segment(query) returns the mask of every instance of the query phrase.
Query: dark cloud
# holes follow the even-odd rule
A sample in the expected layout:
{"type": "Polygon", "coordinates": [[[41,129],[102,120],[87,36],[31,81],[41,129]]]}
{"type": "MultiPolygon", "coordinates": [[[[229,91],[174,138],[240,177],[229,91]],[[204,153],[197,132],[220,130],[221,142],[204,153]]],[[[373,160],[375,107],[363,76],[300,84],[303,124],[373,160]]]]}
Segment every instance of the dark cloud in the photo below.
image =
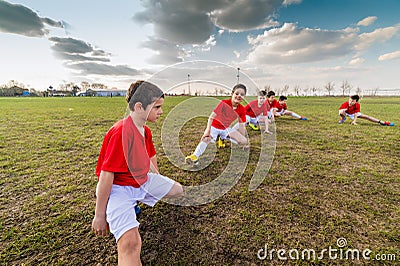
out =
{"type": "Polygon", "coordinates": [[[52,47],[53,50],[59,53],[73,53],[82,54],[89,53],[94,51],[94,49],[89,43],[69,37],[67,38],[52,37],[48,39],[53,42],[55,43],[52,47]]]}
{"type": "Polygon", "coordinates": [[[232,31],[245,31],[269,27],[276,24],[273,19],[273,15],[276,9],[281,6],[283,0],[271,0],[267,1],[253,0],[245,0],[241,1],[232,1],[230,5],[226,5],[222,8],[215,10],[210,14],[213,21],[218,27],[232,31]]]}
{"type": "Polygon", "coordinates": [[[128,66],[122,65],[112,66],[114,65],[104,64],[104,62],[110,62],[109,56],[110,54],[101,49],[97,49],[90,44],[84,41],[71,38],[66,38],[52,37],[48,39],[55,44],[51,48],[55,53],[56,57],[60,58],[66,61],[65,66],[71,69],[78,71],[78,75],[94,75],[117,76],[132,76],[140,74],[139,71],[128,66]]]}
{"type": "Polygon", "coordinates": [[[141,2],[145,9],[137,13],[133,16],[133,21],[145,24],[149,23],[153,25],[155,36],[146,42],[145,46],[153,50],[157,51],[160,55],[159,59],[167,61],[171,63],[181,61],[181,52],[173,45],[200,45],[208,41],[215,32],[217,27],[230,31],[239,32],[268,27],[278,25],[273,19],[274,11],[282,5],[283,0],[208,0],[204,1],[192,0],[171,0],[167,1],[151,0],[145,0],[141,2]],[[150,43],[156,40],[155,44],[150,43]]]}
{"type": "Polygon", "coordinates": [[[158,51],[158,54],[152,57],[148,61],[149,63],[158,64],[171,64],[175,63],[182,62],[185,55],[185,51],[177,45],[170,42],[166,40],[152,37],[149,37],[148,41],[143,42],[142,47],[147,48],[158,51]]]}
{"type": "Polygon", "coordinates": [[[49,18],[43,18],[39,17],[37,13],[26,7],[22,5],[18,4],[13,4],[0,0],[0,31],[10,33],[18,34],[31,37],[40,37],[48,34],[48,30],[46,29],[46,25],[62,28],[63,27],[61,22],[55,21],[49,18]]]}

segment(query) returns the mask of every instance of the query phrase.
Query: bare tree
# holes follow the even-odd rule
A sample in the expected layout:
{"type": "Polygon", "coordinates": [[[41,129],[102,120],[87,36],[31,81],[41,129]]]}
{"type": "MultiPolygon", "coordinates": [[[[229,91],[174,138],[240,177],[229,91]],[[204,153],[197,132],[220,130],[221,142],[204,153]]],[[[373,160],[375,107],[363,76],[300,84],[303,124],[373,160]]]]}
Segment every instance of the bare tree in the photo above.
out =
{"type": "Polygon", "coordinates": [[[300,89],[301,89],[299,85],[295,85],[294,90],[296,96],[299,96],[300,94],[300,89]]]}
{"type": "Polygon", "coordinates": [[[358,95],[362,95],[363,93],[361,88],[359,87],[357,87],[356,90],[356,94],[358,95]]]}
{"type": "Polygon", "coordinates": [[[84,81],[82,82],[81,82],[80,86],[83,91],[86,91],[90,88],[90,84],[88,82],[84,81]]]}
{"type": "Polygon", "coordinates": [[[101,83],[95,83],[91,84],[92,89],[96,90],[97,89],[103,90],[108,88],[107,87],[107,86],[101,83]]]}
{"type": "Polygon", "coordinates": [[[285,84],[282,90],[282,94],[287,95],[289,90],[289,85],[287,84],[285,84]]]}
{"type": "Polygon", "coordinates": [[[343,80],[341,87],[340,87],[342,90],[342,95],[345,96],[350,94],[352,87],[348,81],[346,79],[344,82],[343,80]]]}
{"type": "Polygon", "coordinates": [[[265,85],[264,88],[265,91],[267,92],[271,91],[271,86],[269,85],[265,85]]]}
{"type": "Polygon", "coordinates": [[[313,96],[317,96],[317,92],[318,90],[316,86],[312,86],[310,89],[313,96]]]}
{"type": "Polygon", "coordinates": [[[331,94],[332,91],[333,93],[335,84],[332,82],[328,82],[325,86],[326,91],[327,89],[328,95],[329,97],[331,94]]]}
{"type": "Polygon", "coordinates": [[[373,88],[371,89],[372,95],[372,96],[376,96],[379,89],[379,87],[375,87],[377,88],[373,88]]]}
{"type": "Polygon", "coordinates": [[[309,93],[310,89],[309,87],[305,87],[303,90],[303,91],[306,97],[307,95],[308,97],[308,91],[309,93]]]}

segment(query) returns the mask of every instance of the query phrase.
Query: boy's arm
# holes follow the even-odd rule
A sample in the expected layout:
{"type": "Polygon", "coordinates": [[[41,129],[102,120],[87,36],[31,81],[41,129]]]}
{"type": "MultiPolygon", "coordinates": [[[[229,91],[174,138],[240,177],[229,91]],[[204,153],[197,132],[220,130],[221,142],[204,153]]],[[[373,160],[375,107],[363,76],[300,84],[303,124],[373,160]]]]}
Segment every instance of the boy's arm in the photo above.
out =
{"type": "Polygon", "coordinates": [[[241,121],[240,120],[239,118],[239,127],[238,131],[244,136],[246,136],[246,131],[245,126],[246,124],[241,121]]]}
{"type": "Polygon", "coordinates": [[[354,120],[352,122],[353,125],[355,125],[357,120],[357,114],[359,113],[355,113],[354,116],[354,120]]]}
{"type": "Polygon", "coordinates": [[[216,116],[216,113],[214,112],[212,112],[209,117],[206,129],[204,132],[204,133],[201,139],[204,140],[204,138],[209,137],[210,137],[210,135],[211,125],[216,116]]]}
{"type": "Polygon", "coordinates": [[[108,229],[108,225],[106,219],[106,209],[111,190],[114,178],[114,172],[101,171],[97,188],[96,197],[96,201],[95,216],[92,223],[92,228],[94,232],[98,235],[106,236],[108,229]]]}
{"type": "Polygon", "coordinates": [[[157,162],[157,158],[155,154],[154,156],[150,158],[150,170],[151,172],[159,174],[157,162]]]}

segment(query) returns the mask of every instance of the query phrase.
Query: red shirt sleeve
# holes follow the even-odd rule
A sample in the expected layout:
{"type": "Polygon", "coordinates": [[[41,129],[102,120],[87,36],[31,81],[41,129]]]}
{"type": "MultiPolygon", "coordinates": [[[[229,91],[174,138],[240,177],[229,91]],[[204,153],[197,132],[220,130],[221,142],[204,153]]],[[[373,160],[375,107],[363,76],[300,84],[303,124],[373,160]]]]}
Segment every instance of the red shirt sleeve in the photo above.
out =
{"type": "Polygon", "coordinates": [[[280,106],[280,104],[279,103],[275,98],[271,104],[271,108],[278,108],[279,110],[280,106]]]}
{"type": "Polygon", "coordinates": [[[349,102],[344,102],[339,108],[339,110],[344,109],[348,109],[349,105],[349,102]]]}

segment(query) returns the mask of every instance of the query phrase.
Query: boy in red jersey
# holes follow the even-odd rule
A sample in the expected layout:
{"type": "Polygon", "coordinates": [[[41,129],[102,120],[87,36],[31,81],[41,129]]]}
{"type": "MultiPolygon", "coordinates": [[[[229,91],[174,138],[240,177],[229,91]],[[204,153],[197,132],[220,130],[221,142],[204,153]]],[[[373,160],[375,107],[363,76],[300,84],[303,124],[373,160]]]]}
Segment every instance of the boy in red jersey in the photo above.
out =
{"type": "Polygon", "coordinates": [[[354,96],[350,96],[349,101],[344,102],[340,107],[339,110],[339,114],[341,118],[341,119],[338,124],[342,124],[346,121],[346,117],[350,117],[353,120],[351,124],[356,125],[357,119],[360,118],[368,120],[372,122],[379,123],[380,125],[387,126],[394,126],[394,123],[392,123],[388,121],[382,121],[373,117],[361,113],[360,110],[359,96],[357,95],[352,95],[354,96]]]}
{"type": "Polygon", "coordinates": [[[307,118],[299,115],[292,111],[287,110],[287,106],[286,101],[287,103],[287,97],[285,96],[280,96],[278,101],[275,100],[272,104],[271,107],[273,110],[274,116],[278,116],[289,115],[298,119],[303,120],[307,120],[307,118]]]}
{"type": "Polygon", "coordinates": [[[213,111],[209,117],[206,129],[205,130],[200,142],[193,153],[185,158],[187,164],[197,163],[199,158],[204,152],[210,142],[218,142],[218,147],[224,147],[222,140],[229,138],[231,141],[245,146],[249,143],[245,135],[245,131],[246,113],[244,108],[241,103],[245,96],[246,92],[246,87],[242,84],[238,84],[233,87],[231,99],[222,100],[213,111]],[[230,126],[235,119],[238,119],[239,125],[237,130],[230,128],[230,126]]]}
{"type": "Polygon", "coordinates": [[[257,100],[252,101],[245,106],[246,114],[246,121],[250,127],[254,130],[259,130],[259,125],[264,123],[265,127],[264,133],[271,134],[273,133],[268,130],[268,123],[269,125],[268,116],[268,112],[270,109],[269,101],[266,101],[266,98],[267,92],[263,90],[261,90],[258,94],[257,100]]]}
{"type": "Polygon", "coordinates": [[[268,117],[272,123],[273,121],[274,123],[275,119],[273,113],[273,111],[272,106],[277,103],[274,102],[277,102],[275,98],[275,92],[273,91],[269,91],[267,94],[267,102],[269,105],[268,117]]]}
{"type": "Polygon", "coordinates": [[[139,201],[153,207],[157,201],[164,197],[177,197],[183,195],[183,190],[180,184],[158,173],[155,156],[155,151],[152,143],[150,129],[145,126],[146,121],[155,122],[162,113],[161,107],[164,101],[163,92],[156,86],[146,81],[138,81],[129,87],[126,97],[130,111],[129,116],[113,125],[104,137],[96,169],[96,174],[99,179],[96,191],[96,203],[95,214],[92,224],[93,231],[98,235],[106,235],[108,230],[113,234],[117,242],[118,258],[118,265],[140,265],[141,239],[138,229],[139,223],[136,219],[135,207],[139,201]],[[149,173],[150,169],[154,173],[149,173]]]}

